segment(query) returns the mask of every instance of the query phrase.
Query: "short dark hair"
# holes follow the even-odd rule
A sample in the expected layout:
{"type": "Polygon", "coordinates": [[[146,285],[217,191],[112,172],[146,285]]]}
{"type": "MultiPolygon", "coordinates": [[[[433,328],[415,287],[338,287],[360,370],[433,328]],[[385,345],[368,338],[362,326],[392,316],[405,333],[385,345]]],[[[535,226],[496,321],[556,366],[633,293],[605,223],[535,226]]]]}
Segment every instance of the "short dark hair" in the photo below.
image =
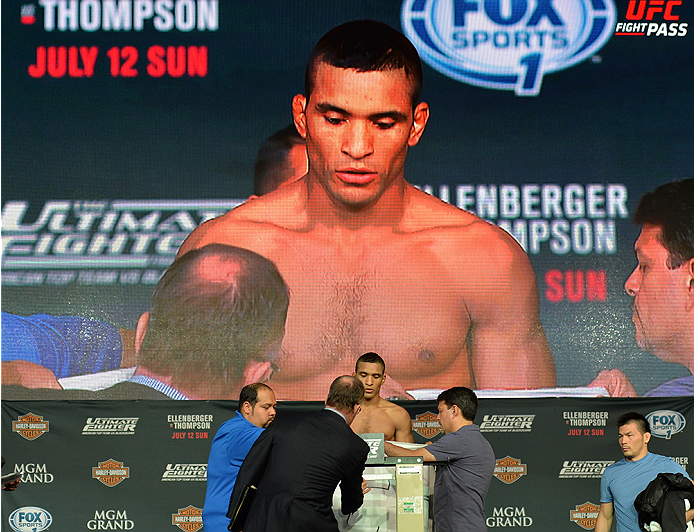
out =
{"type": "Polygon", "coordinates": [[[276,132],[265,141],[259,150],[254,167],[254,181],[253,186],[255,195],[260,196],[267,194],[275,190],[293,176],[294,170],[291,165],[289,154],[293,147],[306,144],[306,140],[297,132],[296,128],[293,124],[276,132]]]}
{"type": "Polygon", "coordinates": [[[458,406],[464,419],[470,421],[474,421],[477,413],[478,403],[478,399],[475,393],[470,389],[466,387],[454,387],[440,393],[437,398],[437,402],[444,402],[449,409],[454,405],[458,406]]]}
{"type": "Polygon", "coordinates": [[[380,357],[377,353],[373,352],[367,352],[362,355],[357,359],[355,367],[355,372],[358,372],[359,364],[362,363],[375,363],[381,365],[383,372],[385,372],[385,363],[382,357],[380,357]]]}
{"type": "Polygon", "coordinates": [[[245,402],[249,402],[252,408],[259,400],[258,395],[259,389],[266,389],[272,391],[272,389],[267,385],[263,383],[258,382],[247,385],[243,387],[240,393],[239,400],[238,404],[240,409],[245,402]]]}
{"type": "Polygon", "coordinates": [[[172,385],[189,382],[192,378],[199,380],[201,372],[209,382],[216,384],[238,382],[250,360],[271,360],[270,347],[282,340],[289,301],[289,291],[274,263],[249,250],[221,244],[212,244],[188,252],[176,260],[166,271],[156,286],[151,305],[151,314],[138,358],[138,364],[157,373],[172,376],[172,385]]]}
{"type": "Polygon", "coordinates": [[[694,257],[694,177],[680,181],[675,181],[661,185],[653,191],[646,194],[641,199],[634,215],[634,222],[640,225],[648,224],[657,226],[661,228],[660,242],[668,251],[667,266],[671,269],[677,268],[694,257]]]}
{"type": "Polygon", "coordinates": [[[341,410],[352,410],[354,406],[362,401],[365,392],[364,387],[360,380],[352,376],[345,375],[335,379],[331,385],[326,401],[326,405],[341,410]]]}
{"type": "Polygon", "coordinates": [[[630,412],[620,415],[616,423],[617,427],[621,427],[627,424],[631,423],[635,423],[642,434],[649,433],[651,432],[650,425],[647,419],[642,414],[635,412],[630,412]]]}
{"type": "Polygon", "coordinates": [[[345,69],[353,69],[360,72],[385,71],[403,69],[412,84],[412,107],[418,103],[420,96],[423,79],[422,64],[418,53],[413,45],[403,34],[384,23],[372,20],[356,20],[335,27],[320,38],[309,57],[305,75],[305,95],[308,100],[313,90],[316,72],[319,62],[345,69]]]}

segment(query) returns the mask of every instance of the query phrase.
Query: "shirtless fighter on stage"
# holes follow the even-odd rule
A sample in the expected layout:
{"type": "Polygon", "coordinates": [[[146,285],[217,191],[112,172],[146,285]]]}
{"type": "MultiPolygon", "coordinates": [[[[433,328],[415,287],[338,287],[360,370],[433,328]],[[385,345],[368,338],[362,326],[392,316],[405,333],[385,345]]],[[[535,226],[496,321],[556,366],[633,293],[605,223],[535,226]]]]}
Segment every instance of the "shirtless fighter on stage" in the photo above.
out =
{"type": "Polygon", "coordinates": [[[354,376],[358,378],[364,386],[365,390],[364,398],[361,403],[361,408],[350,425],[356,434],[371,433],[383,433],[386,441],[397,441],[414,443],[414,438],[412,434],[412,423],[408,412],[403,408],[381,397],[380,391],[387,378],[385,372],[385,362],[378,354],[371,352],[363,354],[357,361],[354,376]]]}
{"type": "Polygon", "coordinates": [[[291,290],[291,298],[284,342],[271,383],[279,399],[317,400],[338,374],[351,373],[353,360],[362,353],[376,351],[389,361],[389,378],[382,392],[387,397],[420,388],[444,389],[456,386],[484,389],[517,389],[555,386],[555,368],[540,320],[536,282],[529,260],[515,240],[501,229],[412,187],[404,178],[406,151],[419,142],[429,117],[429,106],[419,100],[423,72],[416,50],[403,35],[379,21],[353,21],[333,29],[321,38],[308,60],[305,95],[294,96],[292,106],[295,126],[307,142],[309,169],[307,176],[200,226],[182,246],[180,253],[215,241],[248,248],[274,261],[291,290]]]}

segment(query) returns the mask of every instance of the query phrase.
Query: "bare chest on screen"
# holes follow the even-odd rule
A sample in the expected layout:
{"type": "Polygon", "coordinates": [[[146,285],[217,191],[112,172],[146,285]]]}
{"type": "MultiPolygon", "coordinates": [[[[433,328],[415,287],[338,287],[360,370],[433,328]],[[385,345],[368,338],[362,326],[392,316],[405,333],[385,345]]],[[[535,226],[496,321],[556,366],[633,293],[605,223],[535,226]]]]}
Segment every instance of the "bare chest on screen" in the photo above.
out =
{"type": "Polygon", "coordinates": [[[305,374],[307,360],[313,372],[333,371],[337,368],[351,372],[356,358],[365,352],[376,351],[388,361],[388,372],[402,377],[418,374],[424,369],[437,371],[449,364],[463,351],[469,323],[464,307],[464,295],[454,278],[426,246],[396,242],[358,248],[304,245],[287,246],[275,260],[290,288],[291,296],[286,332],[281,358],[285,377],[291,377],[293,372],[305,374]]]}

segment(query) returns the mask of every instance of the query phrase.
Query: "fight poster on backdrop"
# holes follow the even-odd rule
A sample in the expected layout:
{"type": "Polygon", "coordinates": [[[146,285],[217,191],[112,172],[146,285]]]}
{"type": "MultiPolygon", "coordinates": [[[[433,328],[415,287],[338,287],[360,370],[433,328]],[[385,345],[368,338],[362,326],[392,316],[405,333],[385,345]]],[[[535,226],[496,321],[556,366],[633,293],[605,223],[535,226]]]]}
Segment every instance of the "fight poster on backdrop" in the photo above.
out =
{"type": "MultiPolygon", "coordinates": [[[[691,376],[688,368],[640,349],[635,340],[631,301],[623,286],[636,264],[633,245],[640,231],[630,220],[641,197],[661,184],[692,177],[694,97],[692,4],[675,0],[468,0],[385,0],[319,8],[310,2],[220,2],[213,0],[42,0],[2,3],[2,264],[3,364],[17,358],[40,363],[86,345],[85,334],[103,339],[90,366],[66,371],[59,379],[82,379],[138,363],[131,344],[138,317],[149,309],[154,287],[188,235],[204,222],[244,203],[253,192],[253,170],[259,147],[270,135],[292,123],[291,98],[303,92],[305,61],[319,37],[338,24],[355,19],[378,19],[403,32],[417,48],[424,66],[423,98],[432,112],[420,142],[408,150],[405,178],[416,187],[508,231],[528,256],[538,290],[540,318],[556,373],[556,393],[583,394],[601,370],[621,370],[639,395],[665,382],[691,376]],[[33,325],[16,318],[46,315],[49,327],[32,338],[33,325]],[[6,347],[31,344],[35,352],[6,355],[6,347]],[[85,317],[76,330],[54,317],[85,317]]],[[[470,369],[475,330],[450,305],[466,306],[466,301],[451,302],[451,281],[416,267],[421,261],[415,256],[395,256],[386,269],[357,270],[335,290],[334,303],[305,311],[326,321],[315,337],[303,337],[305,350],[279,352],[270,381],[284,389],[282,399],[323,399],[312,378],[345,373],[362,352],[377,351],[386,359],[388,376],[418,399],[437,387],[428,367],[476,388],[505,388],[493,376],[534,371],[533,367],[517,367],[502,357],[485,365],[485,382],[470,369]],[[404,323],[435,323],[436,340],[427,345],[404,323]]],[[[329,285],[330,277],[289,271],[279,271],[292,283],[287,338],[295,338],[296,314],[305,287],[329,285]]],[[[463,263],[465,251],[440,258],[446,267],[463,263]]],[[[498,304],[499,317],[509,312],[506,303],[498,304]]]]}

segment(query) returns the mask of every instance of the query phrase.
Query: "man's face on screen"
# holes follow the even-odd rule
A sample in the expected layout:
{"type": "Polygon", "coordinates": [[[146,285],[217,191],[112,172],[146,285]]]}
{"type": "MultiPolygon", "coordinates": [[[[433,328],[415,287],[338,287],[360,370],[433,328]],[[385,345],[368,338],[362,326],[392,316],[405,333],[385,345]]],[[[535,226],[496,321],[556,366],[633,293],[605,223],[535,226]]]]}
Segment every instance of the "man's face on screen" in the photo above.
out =
{"type": "Polygon", "coordinates": [[[309,161],[309,174],[314,175],[333,201],[355,209],[373,204],[389,186],[398,179],[404,179],[404,168],[407,149],[418,142],[429,114],[427,104],[419,104],[413,112],[411,100],[411,84],[403,70],[360,72],[319,63],[316,70],[314,88],[307,102],[301,95],[294,99],[294,112],[299,131],[306,136],[309,161]]]}
{"type": "Polygon", "coordinates": [[[638,264],[626,282],[625,289],[633,298],[632,305],[633,313],[632,320],[636,329],[636,341],[641,348],[654,354],[664,360],[677,363],[682,350],[680,346],[682,332],[691,326],[690,319],[686,310],[689,281],[688,272],[689,264],[686,262],[678,268],[670,269],[667,264],[669,253],[659,240],[662,228],[645,223],[635,245],[638,264]]]}
{"type": "Polygon", "coordinates": [[[364,400],[369,400],[379,395],[380,389],[385,380],[384,368],[380,364],[376,363],[360,362],[354,375],[361,381],[365,389],[364,400]]]}

